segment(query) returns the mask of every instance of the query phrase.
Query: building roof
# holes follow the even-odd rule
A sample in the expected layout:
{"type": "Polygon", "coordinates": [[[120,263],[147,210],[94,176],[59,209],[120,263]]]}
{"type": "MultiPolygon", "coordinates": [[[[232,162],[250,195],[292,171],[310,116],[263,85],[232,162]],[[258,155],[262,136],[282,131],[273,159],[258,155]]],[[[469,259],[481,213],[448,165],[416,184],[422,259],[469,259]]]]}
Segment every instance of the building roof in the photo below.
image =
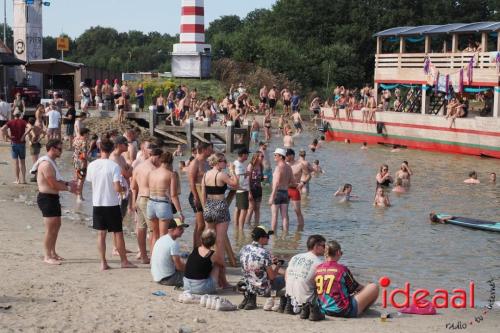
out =
{"type": "Polygon", "coordinates": [[[430,25],[403,27],[397,27],[384,30],[373,35],[376,37],[387,37],[410,36],[420,35],[439,34],[464,33],[491,32],[496,32],[500,30],[500,22],[495,22],[492,21],[488,22],[464,23],[455,23],[443,25],[430,25]]]}

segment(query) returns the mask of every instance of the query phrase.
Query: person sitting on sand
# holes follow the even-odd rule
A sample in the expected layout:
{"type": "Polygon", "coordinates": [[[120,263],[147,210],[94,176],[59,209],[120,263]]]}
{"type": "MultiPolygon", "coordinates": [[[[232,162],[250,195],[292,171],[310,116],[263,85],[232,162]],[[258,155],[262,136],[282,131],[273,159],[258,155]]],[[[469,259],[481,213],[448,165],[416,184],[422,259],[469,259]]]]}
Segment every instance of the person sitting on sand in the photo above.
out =
{"type": "Polygon", "coordinates": [[[406,192],[406,188],[403,185],[403,179],[398,177],[397,177],[394,185],[395,185],[393,189],[392,188],[392,192],[399,193],[404,193],[406,192]]]}
{"type": "Polygon", "coordinates": [[[475,171],[471,171],[469,174],[469,178],[465,180],[464,179],[464,183],[471,184],[479,184],[480,182],[477,178],[477,173],[475,171]]]}
{"type": "Polygon", "coordinates": [[[391,206],[390,201],[388,196],[385,192],[383,188],[379,186],[380,187],[377,187],[373,205],[376,207],[387,207],[391,206]]]}
{"type": "MultiPolygon", "coordinates": [[[[314,277],[316,271],[316,267],[324,261],[325,244],[326,240],[322,235],[312,235],[308,237],[306,244],[308,252],[297,254],[291,258],[286,273],[286,296],[280,297],[279,312],[283,311],[288,314],[294,314],[292,303],[301,306],[300,319],[308,319],[312,321],[318,320],[321,316],[320,310],[315,300],[315,291],[316,287],[314,277]]],[[[271,297],[264,306],[264,310],[270,309],[268,305],[271,305],[273,299],[271,297]]]]}
{"type": "Polygon", "coordinates": [[[216,234],[214,229],[208,229],[203,231],[201,238],[201,245],[193,250],[187,259],[185,266],[185,271],[183,280],[184,290],[189,291],[193,294],[212,294],[216,293],[216,288],[219,281],[219,276],[220,268],[224,266],[224,258],[215,254],[215,250],[212,250],[216,242],[216,234]]]}
{"type": "Polygon", "coordinates": [[[151,273],[154,281],[163,285],[181,287],[183,286],[183,279],[186,265],[181,259],[180,247],[177,239],[181,237],[184,232],[184,228],[188,227],[188,225],[183,223],[180,219],[176,218],[169,222],[168,233],[158,239],[154,245],[151,258],[151,273]]]}
{"type": "Polygon", "coordinates": [[[243,301],[238,306],[239,309],[252,310],[257,308],[256,299],[257,295],[269,297],[272,290],[279,292],[285,287],[285,279],[279,272],[281,267],[281,263],[277,258],[272,256],[269,250],[263,247],[268,244],[270,235],[275,232],[269,231],[263,226],[258,226],[253,229],[251,234],[252,238],[252,243],[243,247],[240,252],[240,260],[246,288],[243,301]]]}
{"type": "Polygon", "coordinates": [[[358,196],[354,195],[351,194],[352,190],[352,185],[348,183],[346,183],[335,192],[334,197],[340,196],[344,197],[339,201],[341,202],[345,202],[350,201],[354,198],[355,199],[359,198],[358,196]]]}
{"type": "Polygon", "coordinates": [[[356,281],[348,268],[338,262],[343,254],[340,244],[336,241],[330,241],[326,243],[325,252],[325,262],[321,264],[316,268],[315,279],[319,304],[323,313],[329,316],[352,318],[358,317],[372,305],[378,298],[379,289],[377,285],[373,283],[363,286],[356,281]]]}

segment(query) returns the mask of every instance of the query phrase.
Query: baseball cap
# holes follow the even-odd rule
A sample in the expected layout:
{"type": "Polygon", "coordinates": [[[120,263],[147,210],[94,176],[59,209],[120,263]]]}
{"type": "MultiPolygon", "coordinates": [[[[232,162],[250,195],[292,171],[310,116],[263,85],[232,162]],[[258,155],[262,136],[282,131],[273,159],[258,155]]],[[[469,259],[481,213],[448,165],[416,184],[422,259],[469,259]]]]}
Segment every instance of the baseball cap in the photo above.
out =
{"type": "Polygon", "coordinates": [[[178,227],[182,227],[184,228],[189,227],[189,225],[182,222],[179,218],[176,218],[169,222],[168,230],[169,229],[174,229],[178,227]]]}
{"type": "Polygon", "coordinates": [[[251,235],[253,240],[256,241],[263,237],[269,237],[269,236],[274,234],[274,231],[270,230],[268,231],[266,227],[259,225],[253,229],[251,235]]]}
{"type": "Polygon", "coordinates": [[[276,148],[274,152],[274,154],[278,154],[284,157],[286,157],[286,153],[285,149],[281,148],[276,148]]]}
{"type": "Polygon", "coordinates": [[[238,150],[238,155],[250,154],[250,150],[249,152],[248,148],[245,147],[238,150]]]}
{"type": "Polygon", "coordinates": [[[118,136],[114,141],[116,145],[121,144],[129,144],[128,139],[123,136],[118,136]]]}

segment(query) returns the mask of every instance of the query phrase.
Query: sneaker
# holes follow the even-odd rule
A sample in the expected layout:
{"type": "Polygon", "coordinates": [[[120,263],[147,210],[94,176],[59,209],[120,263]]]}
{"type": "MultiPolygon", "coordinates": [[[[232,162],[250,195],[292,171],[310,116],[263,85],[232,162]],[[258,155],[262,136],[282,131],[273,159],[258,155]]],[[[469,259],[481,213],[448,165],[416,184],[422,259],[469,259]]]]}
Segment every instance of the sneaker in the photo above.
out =
{"type": "Polygon", "coordinates": [[[275,299],[274,302],[274,304],[272,308],[271,309],[272,311],[277,312],[279,311],[280,307],[280,301],[279,299],[275,299]]]}
{"type": "Polygon", "coordinates": [[[310,315],[310,303],[304,303],[301,309],[300,316],[301,319],[308,319],[310,315]]]}
{"type": "Polygon", "coordinates": [[[213,300],[215,296],[211,295],[209,295],[206,301],[206,306],[204,306],[208,309],[211,309],[212,300],[213,300]]]}
{"type": "Polygon", "coordinates": [[[221,297],[215,296],[212,300],[212,301],[210,309],[212,310],[216,310],[217,301],[222,298],[219,298],[221,297]]]}
{"type": "Polygon", "coordinates": [[[291,297],[287,296],[286,298],[286,302],[284,312],[286,314],[295,315],[295,314],[291,300],[291,297]]]}
{"type": "Polygon", "coordinates": [[[275,304],[275,302],[273,297],[271,297],[267,299],[265,305],[264,303],[263,310],[266,311],[271,311],[273,308],[275,304]]]}
{"type": "Polygon", "coordinates": [[[314,303],[310,305],[310,311],[309,320],[312,321],[317,321],[324,320],[325,318],[325,314],[322,313],[318,304],[316,303],[314,303]]]}
{"type": "Polygon", "coordinates": [[[187,304],[196,304],[200,303],[200,296],[198,295],[194,295],[189,292],[187,292],[185,291],[179,295],[179,302],[187,304]]]}
{"type": "Polygon", "coordinates": [[[233,311],[237,309],[237,306],[232,304],[229,300],[222,298],[218,298],[216,302],[216,305],[215,310],[220,311],[233,311]]]}
{"type": "Polygon", "coordinates": [[[246,293],[244,294],[244,298],[242,302],[238,305],[238,309],[244,309],[248,301],[248,297],[246,293]]]}
{"type": "Polygon", "coordinates": [[[280,299],[278,308],[277,312],[280,313],[284,313],[285,308],[287,300],[287,297],[285,296],[280,296],[280,299]]]}
{"type": "Polygon", "coordinates": [[[207,300],[208,300],[210,296],[208,294],[204,294],[206,295],[201,296],[200,301],[200,303],[199,303],[202,307],[206,307],[207,300]]]}
{"type": "Polygon", "coordinates": [[[255,293],[251,293],[247,295],[248,299],[248,300],[244,308],[246,310],[253,310],[257,308],[256,299],[257,295],[255,293]]]}

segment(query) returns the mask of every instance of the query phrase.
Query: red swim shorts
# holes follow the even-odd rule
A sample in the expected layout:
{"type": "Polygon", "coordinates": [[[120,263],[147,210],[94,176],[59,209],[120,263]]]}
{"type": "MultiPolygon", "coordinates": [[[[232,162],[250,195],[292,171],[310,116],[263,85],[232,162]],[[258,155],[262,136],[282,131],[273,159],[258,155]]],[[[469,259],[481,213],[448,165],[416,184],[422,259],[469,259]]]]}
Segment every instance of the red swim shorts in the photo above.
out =
{"type": "Polygon", "coordinates": [[[299,201],[301,200],[301,196],[300,191],[296,188],[288,188],[288,195],[291,201],[299,201]]]}

